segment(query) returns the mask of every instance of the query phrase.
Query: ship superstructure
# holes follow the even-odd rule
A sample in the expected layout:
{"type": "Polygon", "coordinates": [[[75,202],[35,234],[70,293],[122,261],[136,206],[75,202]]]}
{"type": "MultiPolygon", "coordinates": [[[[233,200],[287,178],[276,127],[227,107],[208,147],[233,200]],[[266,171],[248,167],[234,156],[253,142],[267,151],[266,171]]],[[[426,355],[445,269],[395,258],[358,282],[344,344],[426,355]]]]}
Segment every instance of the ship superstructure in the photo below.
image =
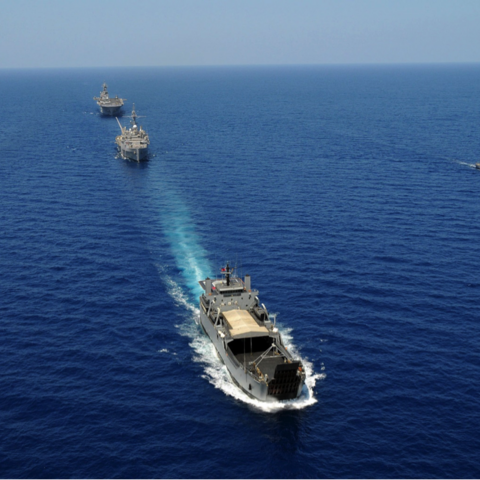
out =
{"type": "Polygon", "coordinates": [[[145,160],[148,155],[149,137],[142,127],[137,126],[137,117],[135,109],[135,104],[133,104],[131,119],[132,128],[123,127],[117,118],[118,123],[122,132],[121,135],[116,136],[116,143],[122,158],[138,161],[145,160]]]}
{"type": "Polygon", "coordinates": [[[106,83],[102,85],[103,89],[100,93],[100,97],[95,97],[93,98],[99,106],[102,114],[110,116],[118,115],[126,99],[122,99],[117,96],[114,98],[110,98],[108,92],[108,87],[106,83]]]}
{"type": "Polygon", "coordinates": [[[283,343],[279,330],[275,325],[276,321],[274,316],[269,314],[264,304],[260,303],[258,290],[252,289],[250,275],[245,275],[245,281],[233,274],[234,269],[227,263],[226,267],[221,269],[222,278],[213,280],[208,278],[199,282],[204,291],[200,298],[200,323],[206,333],[212,341],[235,383],[250,396],[262,401],[296,399],[300,394],[306,378],[302,361],[293,358],[283,343]]]}

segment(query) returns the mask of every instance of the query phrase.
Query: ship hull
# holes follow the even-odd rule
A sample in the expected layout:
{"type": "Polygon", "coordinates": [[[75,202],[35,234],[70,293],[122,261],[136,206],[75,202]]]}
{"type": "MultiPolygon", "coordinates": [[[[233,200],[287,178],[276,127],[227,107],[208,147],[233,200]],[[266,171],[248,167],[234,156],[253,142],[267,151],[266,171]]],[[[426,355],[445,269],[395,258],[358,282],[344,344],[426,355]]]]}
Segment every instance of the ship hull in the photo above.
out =
{"type": "Polygon", "coordinates": [[[131,160],[139,162],[143,160],[146,160],[148,156],[148,148],[130,149],[126,149],[120,148],[120,153],[122,158],[131,160]]]}
{"type": "Polygon", "coordinates": [[[109,116],[114,116],[119,114],[121,110],[122,106],[121,105],[119,106],[100,106],[100,111],[102,115],[109,116]]]}
{"type": "Polygon", "coordinates": [[[252,397],[262,401],[268,400],[268,387],[265,383],[256,381],[248,372],[245,372],[243,367],[236,359],[233,355],[229,355],[226,350],[222,338],[218,337],[215,329],[211,322],[201,310],[200,319],[202,328],[214,345],[218,354],[227,368],[228,371],[233,381],[247,394],[252,397]]]}
{"type": "Polygon", "coordinates": [[[229,353],[225,342],[218,334],[214,326],[202,309],[200,311],[200,322],[203,329],[214,345],[219,355],[226,367],[233,381],[249,396],[262,401],[276,401],[286,399],[293,399],[299,396],[303,387],[303,380],[299,383],[298,388],[287,397],[282,398],[276,395],[271,395],[272,388],[264,381],[258,381],[231,352],[229,353]]]}

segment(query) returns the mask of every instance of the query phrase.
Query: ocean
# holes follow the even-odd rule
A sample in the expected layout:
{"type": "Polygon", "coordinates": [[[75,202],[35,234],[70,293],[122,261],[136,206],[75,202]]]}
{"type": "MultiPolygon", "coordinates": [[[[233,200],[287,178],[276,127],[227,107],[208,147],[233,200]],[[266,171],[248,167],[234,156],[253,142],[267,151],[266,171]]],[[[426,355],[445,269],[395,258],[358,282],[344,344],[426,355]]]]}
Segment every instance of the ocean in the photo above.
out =
{"type": "Polygon", "coordinates": [[[188,67],[178,68],[0,70],[1,125],[0,138],[0,477],[12,478],[478,478],[480,442],[480,173],[473,165],[480,160],[480,65],[403,66],[188,67]],[[198,323],[199,280],[216,275],[227,260],[248,275],[270,312],[278,313],[277,322],[288,347],[305,362],[308,380],[299,400],[266,404],[251,399],[236,388],[198,323]],[[106,81],[110,93],[127,99],[121,123],[127,125],[132,102],[151,141],[149,161],[139,164],[119,158],[114,141],[120,130],[115,119],[102,117],[94,100],[106,81]]]}

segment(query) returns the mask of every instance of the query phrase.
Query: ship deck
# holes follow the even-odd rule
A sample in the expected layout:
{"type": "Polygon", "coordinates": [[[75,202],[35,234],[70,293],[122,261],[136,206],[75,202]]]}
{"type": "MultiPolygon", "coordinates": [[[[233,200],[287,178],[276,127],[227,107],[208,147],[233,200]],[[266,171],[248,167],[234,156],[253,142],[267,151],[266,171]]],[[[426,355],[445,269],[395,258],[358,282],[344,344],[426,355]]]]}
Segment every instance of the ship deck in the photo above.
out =
{"type": "Polygon", "coordinates": [[[123,106],[123,101],[120,99],[110,99],[108,100],[102,100],[98,102],[99,105],[105,107],[110,107],[123,106]]]}
{"type": "MultiPolygon", "coordinates": [[[[269,356],[265,358],[257,365],[260,370],[264,375],[268,375],[269,380],[274,379],[275,370],[278,365],[283,363],[282,357],[276,355],[274,356],[269,356]]],[[[248,369],[252,367],[249,363],[255,361],[263,352],[255,352],[251,353],[240,353],[234,356],[242,366],[246,364],[248,369]]]]}

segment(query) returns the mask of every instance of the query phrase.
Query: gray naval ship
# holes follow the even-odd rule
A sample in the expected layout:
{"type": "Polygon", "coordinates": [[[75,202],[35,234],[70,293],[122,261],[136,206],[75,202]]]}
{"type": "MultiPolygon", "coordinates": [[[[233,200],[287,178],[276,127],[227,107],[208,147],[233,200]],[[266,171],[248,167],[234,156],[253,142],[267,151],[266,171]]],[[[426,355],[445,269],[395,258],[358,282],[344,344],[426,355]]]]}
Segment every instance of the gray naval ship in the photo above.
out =
{"type": "Polygon", "coordinates": [[[100,106],[100,110],[103,115],[108,115],[110,116],[117,115],[120,111],[126,99],[118,98],[118,95],[114,98],[110,98],[108,92],[106,82],[103,85],[103,91],[100,92],[100,97],[94,97],[93,99],[98,102],[96,103],[100,106]]]}
{"type": "Polygon", "coordinates": [[[121,135],[116,136],[116,143],[119,149],[122,158],[138,161],[146,159],[148,154],[149,138],[148,134],[143,130],[141,126],[138,129],[137,122],[137,116],[135,110],[135,106],[134,103],[131,118],[131,123],[132,127],[128,129],[122,126],[117,118],[118,123],[122,132],[121,135]]]}
{"type": "Polygon", "coordinates": [[[200,298],[200,318],[201,326],[212,341],[235,383],[250,396],[262,401],[269,401],[295,399],[300,395],[305,379],[304,367],[301,361],[293,358],[283,343],[281,336],[275,324],[275,317],[269,314],[264,304],[260,304],[258,290],[252,289],[250,276],[246,275],[244,281],[233,274],[234,269],[227,263],[226,267],[221,269],[223,278],[214,280],[207,278],[199,282],[204,291],[200,298]]]}

